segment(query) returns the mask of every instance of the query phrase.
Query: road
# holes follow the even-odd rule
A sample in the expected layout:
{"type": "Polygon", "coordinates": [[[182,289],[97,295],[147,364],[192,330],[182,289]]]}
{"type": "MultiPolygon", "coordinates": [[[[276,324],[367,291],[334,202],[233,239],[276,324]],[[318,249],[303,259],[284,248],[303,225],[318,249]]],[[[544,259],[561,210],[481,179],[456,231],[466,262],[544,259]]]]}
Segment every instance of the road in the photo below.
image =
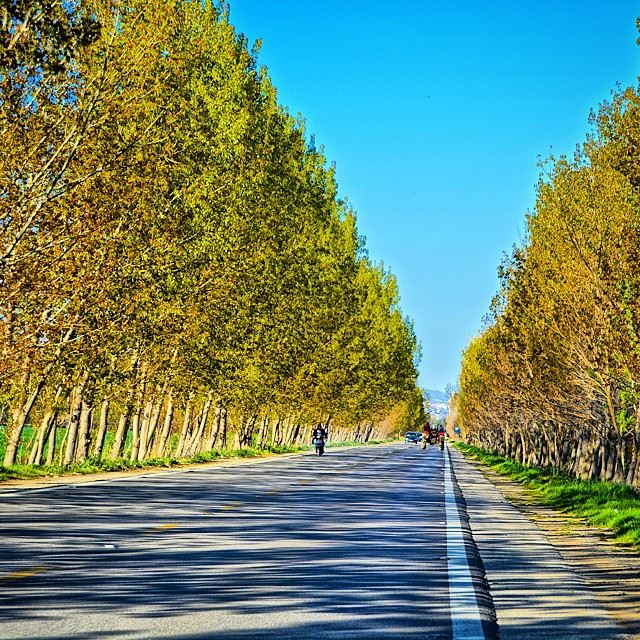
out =
{"type": "Polygon", "coordinates": [[[622,638],[604,612],[572,583],[567,597],[565,581],[574,579],[554,565],[553,576],[536,562],[549,561],[539,540],[522,535],[510,539],[516,516],[491,493],[491,486],[457,455],[404,444],[331,451],[323,458],[308,455],[272,458],[240,465],[222,466],[28,490],[0,490],[3,520],[0,553],[0,638],[67,640],[117,638],[175,640],[308,639],[489,640],[496,637],[496,614],[502,638],[622,638]],[[556,611],[553,592],[545,599],[551,581],[563,595],[562,607],[556,611]],[[517,588],[512,580],[517,574],[524,583],[517,588]],[[540,615],[553,620],[551,628],[540,615]]]}

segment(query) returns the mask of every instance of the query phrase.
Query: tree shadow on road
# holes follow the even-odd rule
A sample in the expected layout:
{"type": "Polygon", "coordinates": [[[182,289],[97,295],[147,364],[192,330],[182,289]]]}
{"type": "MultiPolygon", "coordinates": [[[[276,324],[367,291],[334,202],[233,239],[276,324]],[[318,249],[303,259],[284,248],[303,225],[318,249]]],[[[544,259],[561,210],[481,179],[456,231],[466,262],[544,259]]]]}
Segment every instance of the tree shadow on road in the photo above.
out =
{"type": "Polygon", "coordinates": [[[44,564],[50,569],[0,593],[0,622],[20,624],[27,638],[101,638],[105,637],[200,638],[398,638],[450,638],[444,513],[442,507],[442,478],[435,469],[431,484],[406,477],[413,467],[404,460],[385,465],[364,480],[349,466],[342,467],[329,459],[301,461],[293,469],[279,468],[277,479],[265,471],[231,481],[214,480],[202,473],[167,482],[160,490],[156,480],[61,490],[16,513],[16,521],[9,524],[14,544],[8,550],[17,564],[44,564]],[[91,631],[104,623],[104,615],[116,619],[110,632],[91,631]],[[207,634],[189,633],[189,626],[211,627],[207,634]],[[64,627],[70,616],[75,624],[64,627]],[[54,514],[66,513],[64,521],[54,514]]]}

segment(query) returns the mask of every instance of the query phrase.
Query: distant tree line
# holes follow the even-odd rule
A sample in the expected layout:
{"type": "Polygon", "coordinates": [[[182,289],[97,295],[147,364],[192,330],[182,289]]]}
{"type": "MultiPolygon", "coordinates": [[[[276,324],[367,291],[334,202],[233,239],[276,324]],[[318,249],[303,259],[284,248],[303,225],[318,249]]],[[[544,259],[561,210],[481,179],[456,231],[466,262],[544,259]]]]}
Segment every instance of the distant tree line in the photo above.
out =
{"type": "Polygon", "coordinates": [[[400,312],[395,277],[369,260],[350,205],[338,198],[334,170],[306,134],[303,121],[281,107],[266,70],[257,65],[257,52],[230,23],[225,5],[191,0],[79,0],[61,3],[32,0],[4,4],[0,21],[0,418],[4,435],[4,465],[83,462],[87,457],[140,460],[155,456],[189,456],[221,447],[305,443],[313,423],[330,423],[335,438],[367,440],[390,414],[410,423],[421,418],[422,396],[416,385],[418,349],[412,325],[400,312]]]}
{"type": "Polygon", "coordinates": [[[470,343],[463,355],[459,389],[453,403],[467,440],[529,464],[551,466],[569,471],[580,477],[640,484],[639,452],[640,448],[640,93],[636,87],[617,92],[592,115],[592,131],[572,157],[551,158],[544,166],[534,209],[526,218],[527,238],[499,267],[501,284],[484,331],[470,343]]]}

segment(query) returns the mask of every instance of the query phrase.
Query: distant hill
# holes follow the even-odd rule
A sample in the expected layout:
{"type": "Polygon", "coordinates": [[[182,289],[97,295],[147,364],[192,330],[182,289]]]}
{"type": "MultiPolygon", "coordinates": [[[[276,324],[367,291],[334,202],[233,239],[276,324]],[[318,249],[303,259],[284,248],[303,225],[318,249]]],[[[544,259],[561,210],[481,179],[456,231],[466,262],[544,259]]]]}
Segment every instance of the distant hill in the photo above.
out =
{"type": "Polygon", "coordinates": [[[447,396],[444,391],[426,389],[426,391],[432,403],[442,403],[447,404],[448,398],[447,400],[447,396]]]}
{"type": "Polygon", "coordinates": [[[437,390],[426,390],[430,401],[430,412],[432,419],[444,419],[448,414],[448,403],[447,396],[444,392],[437,390]]]}

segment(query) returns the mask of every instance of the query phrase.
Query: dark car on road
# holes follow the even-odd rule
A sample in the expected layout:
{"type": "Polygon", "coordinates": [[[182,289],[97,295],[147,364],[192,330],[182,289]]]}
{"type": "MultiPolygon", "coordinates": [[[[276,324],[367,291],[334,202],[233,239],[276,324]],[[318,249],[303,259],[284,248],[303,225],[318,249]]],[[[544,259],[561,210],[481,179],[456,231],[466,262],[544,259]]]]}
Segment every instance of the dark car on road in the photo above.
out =
{"type": "Polygon", "coordinates": [[[412,431],[410,431],[405,434],[405,443],[416,443],[420,442],[421,437],[421,433],[412,431]]]}

